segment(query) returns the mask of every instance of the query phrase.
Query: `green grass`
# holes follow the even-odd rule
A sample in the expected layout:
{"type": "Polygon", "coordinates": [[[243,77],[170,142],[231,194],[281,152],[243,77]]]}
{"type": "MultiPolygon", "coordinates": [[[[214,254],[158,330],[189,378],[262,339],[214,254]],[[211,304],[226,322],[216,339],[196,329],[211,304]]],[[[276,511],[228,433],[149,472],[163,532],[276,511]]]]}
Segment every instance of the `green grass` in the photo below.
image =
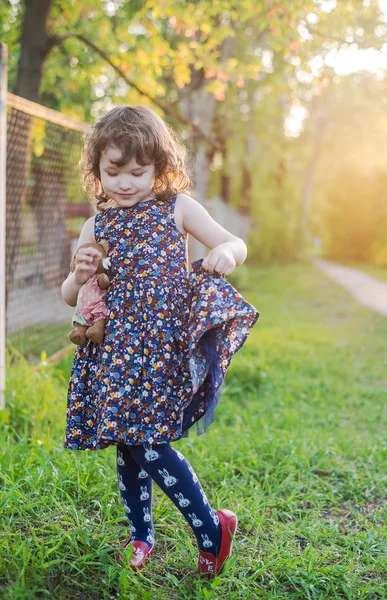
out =
{"type": "Polygon", "coordinates": [[[115,548],[129,536],[115,473],[115,447],[93,453],[63,450],[67,384],[72,355],[56,366],[42,366],[34,371],[23,362],[8,368],[7,401],[9,423],[2,428],[1,439],[3,492],[0,501],[3,550],[0,554],[0,596],[5,600],[45,598],[61,599],[154,599],[158,600],[235,599],[305,600],[318,599],[386,599],[386,426],[384,408],[387,386],[386,319],[360,305],[321,272],[306,263],[283,267],[251,269],[247,278],[243,269],[239,280],[241,293],[259,309],[262,315],[242,350],[235,355],[226,378],[226,389],[216,413],[216,421],[204,436],[180,440],[174,444],[190,460],[214,508],[230,507],[239,515],[239,526],[232,555],[225,573],[211,582],[201,582],[196,572],[197,554],[195,538],[184,518],[156,485],[154,497],[155,551],[142,573],[135,573],[114,561],[115,548]]]}
{"type": "Polygon", "coordinates": [[[63,323],[56,323],[48,325],[43,328],[41,325],[31,326],[13,334],[7,339],[8,347],[12,353],[12,348],[23,354],[29,363],[36,364],[40,362],[42,350],[50,356],[62,348],[71,344],[68,338],[68,334],[71,330],[71,324],[69,320],[63,323]]]}

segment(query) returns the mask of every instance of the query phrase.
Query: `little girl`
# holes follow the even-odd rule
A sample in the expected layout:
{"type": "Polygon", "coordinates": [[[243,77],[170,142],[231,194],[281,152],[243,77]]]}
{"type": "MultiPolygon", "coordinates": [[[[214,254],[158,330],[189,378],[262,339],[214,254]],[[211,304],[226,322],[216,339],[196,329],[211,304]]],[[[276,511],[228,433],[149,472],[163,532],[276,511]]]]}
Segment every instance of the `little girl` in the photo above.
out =
{"type": "MultiPolygon", "coordinates": [[[[84,224],[78,244],[108,240],[110,264],[108,271],[110,283],[106,297],[108,311],[103,342],[97,344],[91,340],[76,348],[68,389],[66,430],[64,448],[76,450],[99,450],[115,443],[117,451],[117,475],[121,498],[131,529],[131,535],[120,551],[130,544],[134,547],[130,568],[142,568],[154,548],[154,529],[152,521],[152,479],[165,492],[190,525],[198,543],[198,572],[210,577],[221,572],[225,561],[230,555],[238,517],[230,510],[212,508],[194,470],[182,453],[172,447],[170,443],[188,435],[188,429],[195,424],[200,436],[214,420],[214,410],[220,398],[224,377],[232,356],[244,343],[259,314],[225,279],[246,257],[246,244],[215,222],[201,204],[183,192],[191,182],[187,173],[185,150],[170,127],[153,110],[140,106],[115,107],[96,121],[87,137],[83,156],[84,186],[96,199],[97,214],[84,224]],[[211,249],[206,258],[192,262],[192,271],[188,271],[187,247],[188,233],[211,249]]],[[[100,257],[96,248],[87,247],[78,251],[75,269],[62,284],[62,297],[71,306],[75,306],[79,289],[96,271],[100,257]]]]}

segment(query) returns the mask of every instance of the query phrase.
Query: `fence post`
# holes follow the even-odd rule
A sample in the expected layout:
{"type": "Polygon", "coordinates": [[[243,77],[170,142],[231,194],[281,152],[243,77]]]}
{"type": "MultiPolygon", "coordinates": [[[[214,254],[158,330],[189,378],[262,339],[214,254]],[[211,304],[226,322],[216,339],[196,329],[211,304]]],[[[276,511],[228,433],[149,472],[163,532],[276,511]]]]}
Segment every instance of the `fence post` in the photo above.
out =
{"type": "Polygon", "coordinates": [[[0,410],[5,410],[5,378],[6,356],[6,326],[5,303],[6,267],[6,195],[6,151],[7,129],[7,46],[0,41],[0,410]]]}

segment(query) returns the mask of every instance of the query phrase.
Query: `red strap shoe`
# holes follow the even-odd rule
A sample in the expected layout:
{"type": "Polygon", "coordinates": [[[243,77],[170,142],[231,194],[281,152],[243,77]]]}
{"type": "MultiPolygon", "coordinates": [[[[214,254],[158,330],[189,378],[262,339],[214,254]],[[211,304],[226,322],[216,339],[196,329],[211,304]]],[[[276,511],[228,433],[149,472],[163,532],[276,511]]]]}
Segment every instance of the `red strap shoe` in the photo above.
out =
{"type": "MultiPolygon", "coordinates": [[[[153,544],[150,549],[148,545],[145,541],[139,540],[133,540],[129,539],[120,550],[124,550],[128,545],[133,545],[134,549],[133,554],[128,566],[134,570],[138,570],[143,568],[154,548],[153,544]]],[[[121,554],[117,554],[116,559],[124,562],[124,556],[121,554]]]]}
{"type": "Polygon", "coordinates": [[[217,575],[223,570],[224,564],[227,559],[231,555],[233,539],[237,528],[237,522],[238,522],[236,514],[227,509],[221,509],[215,512],[217,513],[219,519],[221,528],[221,541],[220,550],[217,557],[213,554],[199,549],[198,571],[202,576],[211,577],[217,575]]]}

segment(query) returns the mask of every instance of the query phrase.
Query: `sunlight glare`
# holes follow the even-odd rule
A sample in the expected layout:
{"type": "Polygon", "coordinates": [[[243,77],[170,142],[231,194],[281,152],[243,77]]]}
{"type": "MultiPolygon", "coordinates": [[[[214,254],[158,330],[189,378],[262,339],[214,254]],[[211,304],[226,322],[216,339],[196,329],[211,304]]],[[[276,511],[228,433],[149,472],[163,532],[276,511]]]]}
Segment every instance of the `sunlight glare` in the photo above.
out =
{"type": "Polygon", "coordinates": [[[289,115],[285,118],[284,123],[284,129],[286,137],[298,137],[303,129],[303,122],[309,113],[303,106],[299,105],[292,105],[289,111],[289,115]]]}

